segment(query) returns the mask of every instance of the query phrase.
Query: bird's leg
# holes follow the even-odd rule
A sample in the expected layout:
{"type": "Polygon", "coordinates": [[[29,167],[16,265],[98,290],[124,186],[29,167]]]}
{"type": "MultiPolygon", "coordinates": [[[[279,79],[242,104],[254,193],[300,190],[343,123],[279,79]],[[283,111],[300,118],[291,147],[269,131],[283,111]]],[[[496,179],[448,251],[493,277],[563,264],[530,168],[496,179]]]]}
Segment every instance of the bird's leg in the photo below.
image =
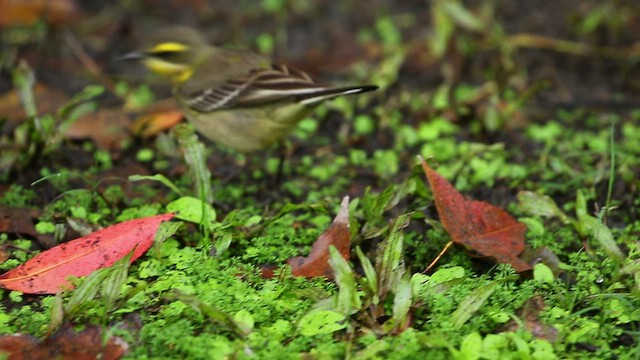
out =
{"type": "Polygon", "coordinates": [[[289,156],[288,150],[286,144],[283,142],[279,142],[277,150],[279,159],[276,173],[274,179],[274,185],[277,189],[280,185],[282,180],[284,169],[284,164],[286,160],[289,156]]]}

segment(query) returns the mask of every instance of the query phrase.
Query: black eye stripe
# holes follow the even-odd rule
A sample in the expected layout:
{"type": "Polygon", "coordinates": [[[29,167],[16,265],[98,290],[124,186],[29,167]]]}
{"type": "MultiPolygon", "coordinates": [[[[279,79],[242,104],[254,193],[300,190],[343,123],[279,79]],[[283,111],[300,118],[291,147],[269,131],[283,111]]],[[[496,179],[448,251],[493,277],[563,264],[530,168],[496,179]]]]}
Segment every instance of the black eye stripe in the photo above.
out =
{"type": "Polygon", "coordinates": [[[163,58],[171,57],[172,56],[179,53],[181,51],[149,51],[147,54],[154,57],[163,58]]]}

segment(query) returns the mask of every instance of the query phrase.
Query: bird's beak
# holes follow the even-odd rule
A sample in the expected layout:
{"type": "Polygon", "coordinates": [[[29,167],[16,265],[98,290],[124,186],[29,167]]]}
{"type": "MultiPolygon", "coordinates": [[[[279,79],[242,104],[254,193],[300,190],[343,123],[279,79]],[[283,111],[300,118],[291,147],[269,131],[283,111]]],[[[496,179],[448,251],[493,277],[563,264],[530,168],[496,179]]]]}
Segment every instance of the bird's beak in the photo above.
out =
{"type": "Polygon", "coordinates": [[[123,55],[117,58],[118,61],[137,61],[143,59],[147,57],[144,53],[138,52],[134,52],[123,55]]]}

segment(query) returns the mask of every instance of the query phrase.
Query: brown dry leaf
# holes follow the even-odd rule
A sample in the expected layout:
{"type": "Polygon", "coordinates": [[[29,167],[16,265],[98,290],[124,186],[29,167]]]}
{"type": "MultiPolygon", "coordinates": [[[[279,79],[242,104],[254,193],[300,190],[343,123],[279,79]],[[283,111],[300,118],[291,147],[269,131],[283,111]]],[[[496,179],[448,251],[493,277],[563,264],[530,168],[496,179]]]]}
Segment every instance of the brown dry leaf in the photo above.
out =
{"type": "MultiPolygon", "coordinates": [[[[287,264],[291,266],[293,275],[299,277],[314,277],[323,276],[330,279],[333,278],[332,268],[329,264],[329,247],[333,244],[345,259],[349,260],[350,250],[349,211],[348,213],[349,197],[345,196],[342,201],[340,209],[334,220],[327,230],[314,242],[312,249],[307,257],[295,257],[287,260],[287,264]]],[[[262,268],[262,277],[269,278],[273,276],[273,267],[268,266],[262,268]]]]}
{"type": "Polygon", "coordinates": [[[444,178],[428,166],[425,161],[421,160],[423,169],[434,195],[434,200],[439,217],[444,227],[450,235],[454,243],[461,244],[485,257],[490,257],[501,263],[509,263],[518,272],[531,270],[531,265],[518,257],[525,248],[525,236],[527,229],[526,225],[518,221],[502,209],[488,203],[480,201],[467,200],[444,178]]]}
{"type": "Polygon", "coordinates": [[[529,247],[531,246],[526,246],[524,251],[518,257],[530,264],[542,263],[548,266],[552,271],[555,276],[560,276],[563,271],[560,267],[560,260],[556,254],[552,250],[545,246],[534,248],[529,247]]]}
{"type": "Polygon", "coordinates": [[[140,115],[131,126],[132,133],[143,138],[149,138],[155,136],[160,133],[170,129],[182,121],[184,117],[182,112],[179,108],[175,107],[173,108],[159,111],[155,111],[140,115]]]}
{"type": "MultiPolygon", "coordinates": [[[[541,311],[544,310],[545,306],[544,298],[540,295],[536,295],[527,301],[519,311],[518,315],[523,322],[525,329],[537,338],[547,340],[551,342],[556,342],[558,335],[558,330],[552,326],[543,324],[539,316],[541,311]]],[[[504,325],[503,331],[517,331],[520,327],[519,323],[513,320],[504,325]]]]}
{"type": "Polygon", "coordinates": [[[41,342],[32,336],[23,334],[7,335],[0,336],[0,354],[8,352],[10,360],[44,359],[83,360],[93,360],[97,359],[108,360],[116,360],[122,358],[128,350],[128,344],[118,337],[110,337],[103,345],[103,336],[101,327],[90,327],[80,332],[76,333],[71,326],[65,326],[41,342]]]}
{"type": "Polygon", "coordinates": [[[329,278],[333,277],[331,266],[329,264],[329,246],[334,245],[345,259],[349,260],[350,248],[349,215],[348,211],[349,197],[345,196],[342,201],[340,210],[330,226],[314,243],[311,251],[307,257],[295,257],[286,261],[292,268],[292,272],[294,276],[314,277],[323,276],[329,278]]]}
{"type": "Polygon", "coordinates": [[[41,234],[36,231],[34,223],[36,218],[40,215],[40,211],[32,209],[13,207],[9,207],[0,205],[0,233],[6,233],[34,237],[43,248],[49,248],[55,246],[56,242],[52,234],[41,234]]]}
{"type": "Polygon", "coordinates": [[[101,148],[114,148],[124,140],[131,138],[129,130],[130,123],[127,114],[120,109],[104,109],[96,112],[84,115],[74,122],[65,133],[65,137],[69,139],[93,139],[101,148]]]}
{"type": "MultiPolygon", "coordinates": [[[[37,83],[34,88],[34,95],[37,106],[38,114],[39,115],[46,113],[54,112],[66,103],[68,99],[66,95],[59,91],[51,88],[41,83],[37,83]]],[[[12,122],[19,122],[26,119],[26,115],[22,104],[16,91],[13,90],[0,96],[0,118],[5,118],[12,122]]],[[[3,2],[0,0],[0,4],[3,2]]]]}
{"type": "Polygon", "coordinates": [[[5,261],[9,259],[10,255],[10,254],[7,250],[7,244],[2,244],[4,245],[0,245],[0,264],[4,263],[5,261]]]}
{"type": "Polygon", "coordinates": [[[76,21],[80,18],[81,13],[74,0],[0,0],[0,27],[21,24],[31,24],[43,18],[48,24],[56,26],[76,21]]]}
{"type": "Polygon", "coordinates": [[[18,354],[26,349],[30,349],[39,345],[38,339],[30,335],[26,334],[19,334],[4,335],[0,336],[0,354],[9,354],[9,359],[18,359],[22,357],[18,354]]]}
{"type": "Polygon", "coordinates": [[[0,205],[0,233],[8,233],[26,235],[34,237],[38,236],[33,220],[35,217],[39,216],[39,211],[25,208],[11,207],[0,205]]]}

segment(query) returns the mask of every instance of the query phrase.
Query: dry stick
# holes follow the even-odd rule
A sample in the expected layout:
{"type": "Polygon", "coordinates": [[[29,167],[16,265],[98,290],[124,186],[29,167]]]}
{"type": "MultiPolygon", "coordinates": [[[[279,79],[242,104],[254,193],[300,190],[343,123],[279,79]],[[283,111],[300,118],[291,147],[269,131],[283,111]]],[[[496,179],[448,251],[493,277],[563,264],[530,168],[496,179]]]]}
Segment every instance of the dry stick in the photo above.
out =
{"type": "Polygon", "coordinates": [[[66,34],[65,39],[67,44],[74,54],[86,69],[94,76],[111,92],[118,96],[114,90],[114,85],[110,78],[105,76],[101,68],[87,53],[75,37],[75,36],[69,33],[70,34],[66,34]]]}
{"type": "Polygon", "coordinates": [[[441,251],[437,256],[429,265],[423,272],[424,273],[426,273],[430,271],[440,259],[444,254],[453,244],[452,240],[451,242],[450,240],[444,247],[441,251]]]}
{"type": "MultiPolygon", "coordinates": [[[[87,53],[72,34],[67,34],[66,39],[67,44],[77,58],[90,73],[103,83],[103,85],[115,95],[122,99],[114,90],[114,85],[109,77],[105,76],[101,68],[87,53]]],[[[178,106],[174,98],[173,97],[162,100],[156,101],[152,104],[148,105],[143,108],[146,112],[161,112],[178,108],[178,106]]]]}
{"type": "Polygon", "coordinates": [[[603,46],[595,46],[582,43],[556,39],[532,34],[518,34],[507,37],[507,42],[511,45],[517,47],[542,49],[584,56],[594,54],[609,58],[620,59],[626,59],[630,57],[640,57],[640,43],[636,43],[628,47],[622,48],[603,46]]]}

